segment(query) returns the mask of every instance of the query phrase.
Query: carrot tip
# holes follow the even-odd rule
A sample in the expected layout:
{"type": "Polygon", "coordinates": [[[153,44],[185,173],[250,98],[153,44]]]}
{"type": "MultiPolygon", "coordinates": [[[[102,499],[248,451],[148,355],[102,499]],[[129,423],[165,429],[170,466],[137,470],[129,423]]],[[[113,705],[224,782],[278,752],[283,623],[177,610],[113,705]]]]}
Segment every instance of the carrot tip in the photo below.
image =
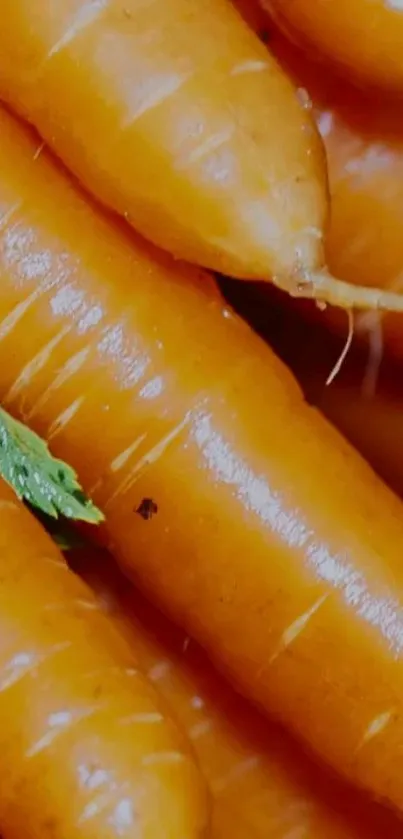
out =
{"type": "Polygon", "coordinates": [[[333,277],[325,268],[324,270],[315,272],[302,272],[294,277],[285,281],[281,278],[274,278],[273,281],[277,287],[289,293],[292,297],[315,300],[320,307],[327,304],[336,307],[349,310],[355,309],[403,313],[403,294],[389,291],[382,289],[355,285],[333,277]]]}

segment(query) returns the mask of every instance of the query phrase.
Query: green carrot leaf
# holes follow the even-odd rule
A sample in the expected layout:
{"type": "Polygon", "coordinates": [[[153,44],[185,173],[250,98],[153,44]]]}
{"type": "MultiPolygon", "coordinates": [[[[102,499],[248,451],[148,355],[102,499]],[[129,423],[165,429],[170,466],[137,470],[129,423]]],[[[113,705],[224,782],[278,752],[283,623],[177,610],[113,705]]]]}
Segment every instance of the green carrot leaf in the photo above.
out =
{"type": "Polygon", "coordinates": [[[19,497],[34,508],[50,518],[57,519],[61,516],[72,520],[85,522],[98,525],[103,519],[102,513],[84,493],[74,470],[62,461],[54,458],[45,442],[34,432],[0,408],[0,475],[12,486],[19,497]]]}

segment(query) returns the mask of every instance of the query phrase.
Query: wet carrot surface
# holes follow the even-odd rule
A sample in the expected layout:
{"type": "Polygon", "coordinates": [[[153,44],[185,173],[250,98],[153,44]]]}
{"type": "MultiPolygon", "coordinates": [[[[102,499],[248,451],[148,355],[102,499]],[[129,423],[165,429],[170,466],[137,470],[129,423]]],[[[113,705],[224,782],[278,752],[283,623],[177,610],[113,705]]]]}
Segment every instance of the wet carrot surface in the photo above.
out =
{"type": "Polygon", "coordinates": [[[0,138],[0,266],[2,281],[0,304],[0,390],[4,405],[49,439],[54,452],[77,467],[84,486],[107,515],[105,538],[124,569],[203,645],[243,691],[284,722],[339,771],[402,810],[400,733],[403,727],[402,655],[403,633],[403,507],[345,441],[303,399],[295,380],[273,353],[217,296],[201,289],[198,280],[136,239],[128,237],[97,214],[19,127],[2,112],[0,138]]]}
{"type": "Polygon", "coordinates": [[[0,96],[35,127],[82,183],[108,207],[118,212],[144,236],[176,256],[239,278],[266,280],[295,296],[312,298],[340,307],[403,312],[403,297],[376,287],[362,287],[333,278],[325,264],[324,242],[329,212],[327,171],[323,145],[312,116],[309,98],[303,89],[296,89],[274,58],[228,0],[155,0],[151,5],[140,0],[64,0],[55,5],[37,0],[16,0],[4,10],[2,25],[3,47],[0,53],[0,96]],[[69,97],[59,95],[66,88],[69,97]]]}
{"type": "Polygon", "coordinates": [[[237,276],[270,279],[272,274],[291,276],[301,264],[307,271],[321,266],[323,254],[322,232],[327,212],[326,173],[322,146],[310,114],[277,64],[227,0],[158,0],[151,4],[135,0],[58,0],[57,4],[40,0],[17,0],[3,9],[3,47],[0,54],[0,95],[30,120],[81,180],[106,204],[125,216],[142,234],[179,257],[237,276]]]}
{"type": "Polygon", "coordinates": [[[101,610],[90,589],[70,570],[55,544],[6,484],[0,481],[0,555],[1,559],[0,612],[0,743],[1,763],[0,820],[3,839],[119,839],[184,839],[205,837],[209,807],[203,784],[184,738],[180,735],[153,687],[138,669],[134,649],[101,610]]]}
{"type": "Polygon", "coordinates": [[[117,571],[108,555],[86,548],[75,552],[71,559],[73,565],[95,592],[101,607],[117,621],[136,650],[141,665],[162,694],[193,746],[212,795],[212,839],[330,839],[399,839],[403,825],[391,813],[373,804],[308,758],[291,738],[278,727],[264,719],[232,690],[214,669],[201,649],[192,639],[170,623],[134,590],[117,571]]]}

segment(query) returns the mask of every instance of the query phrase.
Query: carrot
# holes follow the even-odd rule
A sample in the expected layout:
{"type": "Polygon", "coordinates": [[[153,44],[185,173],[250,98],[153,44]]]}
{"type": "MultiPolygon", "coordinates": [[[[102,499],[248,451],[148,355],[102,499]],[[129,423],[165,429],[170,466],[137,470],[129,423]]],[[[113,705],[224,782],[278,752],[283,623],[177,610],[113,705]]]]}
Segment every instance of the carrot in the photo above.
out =
{"type": "Polygon", "coordinates": [[[0,482],[1,593],[0,598],[0,743],[2,758],[0,806],[0,822],[4,839],[31,837],[48,839],[113,839],[137,836],[148,839],[204,836],[206,800],[203,787],[188,750],[152,687],[137,668],[137,662],[127,642],[100,609],[89,588],[69,571],[56,545],[3,481],[0,482]]]}
{"type": "MultiPolygon", "coordinates": [[[[403,498],[403,449],[401,444],[402,436],[402,415],[403,395],[400,372],[391,369],[383,374],[377,382],[375,392],[367,386],[371,381],[368,367],[357,359],[346,368],[329,388],[323,387],[318,398],[318,406],[325,414],[366,458],[377,472],[392,488],[398,494],[403,498]]],[[[311,379],[305,370],[308,386],[311,379]]]]}
{"type": "MultiPolygon", "coordinates": [[[[283,68],[312,99],[314,116],[323,137],[327,154],[331,202],[331,216],[326,245],[326,255],[331,273],[347,282],[364,286],[379,286],[387,290],[402,291],[403,239],[401,233],[401,219],[403,210],[403,120],[400,112],[394,104],[374,100],[372,96],[354,91],[330,73],[319,74],[316,65],[288,43],[274,30],[270,31],[270,47],[283,68]]],[[[375,313],[355,319],[355,333],[374,351],[377,346],[400,361],[403,357],[403,343],[400,317],[392,313],[375,313]]],[[[346,330],[345,314],[329,308],[321,314],[310,303],[310,311],[316,320],[320,318],[344,335],[346,330]]],[[[257,31],[262,32],[262,22],[256,19],[257,31]]]]}
{"type": "MultiPolygon", "coordinates": [[[[270,318],[260,317],[260,328],[275,350],[295,374],[310,402],[316,405],[362,454],[387,484],[399,495],[403,497],[403,469],[402,420],[403,392],[400,370],[393,364],[364,352],[360,342],[360,336],[356,336],[334,380],[327,384],[328,379],[342,355],[344,339],[327,333],[321,324],[313,326],[309,319],[303,320],[300,312],[292,312],[287,307],[275,305],[271,300],[270,318]]],[[[256,308],[262,313],[262,304],[260,299],[249,306],[252,323],[256,317],[256,308]]]]}
{"type": "Polygon", "coordinates": [[[403,91],[403,70],[401,56],[401,48],[403,40],[403,18],[400,0],[345,0],[339,3],[334,0],[318,0],[314,3],[307,0],[261,0],[263,5],[291,39],[302,45],[311,54],[320,56],[328,61],[330,65],[337,68],[350,81],[355,81],[358,85],[401,95],[403,91]]]}
{"type": "Polygon", "coordinates": [[[168,260],[154,254],[145,244],[108,223],[59,172],[46,151],[35,156],[35,143],[2,113],[0,129],[0,274],[0,396],[4,406],[48,440],[54,453],[76,468],[85,491],[108,518],[102,535],[123,566],[209,653],[246,694],[284,721],[340,772],[403,809],[400,775],[403,704],[401,657],[403,610],[403,517],[401,504],[321,416],[304,403],[298,386],[283,364],[216,295],[211,296],[168,260]]]}
{"type": "Polygon", "coordinates": [[[403,296],[372,289],[363,289],[333,280],[324,267],[323,240],[328,211],[326,166],[321,143],[305,96],[300,96],[269,53],[227,0],[160,0],[151,4],[135,0],[61,0],[53,4],[42,0],[16,0],[3,8],[0,62],[0,96],[34,124],[70,168],[101,201],[127,218],[141,233],[176,256],[237,277],[268,279],[296,296],[311,297],[345,307],[403,310],[403,296]]]}
{"type": "Polygon", "coordinates": [[[73,553],[73,565],[95,592],[100,604],[120,625],[138,654],[141,665],[155,683],[191,740],[209,787],[213,801],[211,839],[282,839],[307,836],[311,839],[379,839],[382,835],[392,839],[401,838],[401,822],[388,812],[364,798],[312,762],[297,746],[286,733],[264,719],[232,690],[213,668],[198,645],[171,624],[136,592],[118,572],[107,555],[85,549],[73,553]]]}
{"type": "MultiPolygon", "coordinates": [[[[387,290],[400,291],[402,287],[403,245],[400,220],[403,211],[403,119],[398,109],[386,104],[378,105],[368,99],[354,95],[345,96],[345,88],[340,87],[336,97],[334,88],[328,89],[327,104],[325,98],[318,102],[317,119],[323,133],[328,155],[332,211],[326,250],[331,270],[348,282],[378,286],[387,290]]],[[[400,318],[390,313],[375,313],[370,317],[356,318],[355,329],[365,342],[400,361],[403,359],[403,344],[400,318]]],[[[334,312],[332,316],[329,309],[326,319],[336,324],[339,332],[346,329],[334,312]]]]}
{"type": "Polygon", "coordinates": [[[265,11],[258,0],[232,0],[233,4],[247,24],[263,41],[270,40],[268,36],[268,22],[267,15],[265,11]]]}

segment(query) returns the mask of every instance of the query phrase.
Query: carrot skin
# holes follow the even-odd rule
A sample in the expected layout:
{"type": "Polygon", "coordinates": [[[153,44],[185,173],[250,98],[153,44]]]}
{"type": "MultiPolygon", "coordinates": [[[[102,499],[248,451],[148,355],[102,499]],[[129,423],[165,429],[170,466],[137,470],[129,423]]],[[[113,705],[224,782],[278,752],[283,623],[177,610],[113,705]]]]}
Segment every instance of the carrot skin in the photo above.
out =
{"type": "Polygon", "coordinates": [[[3,48],[0,55],[0,96],[30,121],[76,175],[106,205],[122,215],[147,238],[179,257],[240,278],[268,280],[293,296],[313,298],[339,308],[403,312],[403,296],[377,288],[360,288],[332,277],[324,262],[324,234],[328,219],[328,181],[323,145],[311,115],[311,103],[304,90],[298,90],[228,0],[155,0],[150,4],[137,0],[64,0],[55,5],[37,0],[17,0],[3,11],[3,48]],[[59,95],[64,88],[70,92],[68,98],[59,95]]]}
{"type": "Polygon", "coordinates": [[[181,258],[234,276],[270,279],[272,275],[291,276],[301,265],[308,270],[323,264],[323,229],[327,216],[327,186],[323,147],[308,109],[269,53],[226,0],[158,0],[149,5],[137,0],[65,0],[56,4],[39,0],[17,0],[2,11],[3,48],[0,57],[0,95],[30,120],[84,184],[105,204],[122,214],[147,238],[181,258]],[[60,96],[60,90],[69,90],[69,96],[60,96]]]}
{"type": "Polygon", "coordinates": [[[189,751],[150,684],[139,671],[133,649],[102,612],[88,587],[69,570],[55,544],[5,484],[0,482],[0,554],[2,558],[0,601],[0,746],[2,758],[0,820],[3,838],[110,839],[201,837],[206,823],[207,804],[203,786],[189,751]]]}
{"type": "Polygon", "coordinates": [[[119,624],[135,648],[142,667],[154,682],[191,741],[212,795],[212,839],[283,839],[294,836],[308,836],[314,839],[378,839],[382,836],[397,839],[401,836],[401,821],[385,809],[373,804],[308,758],[285,732],[265,719],[234,692],[214,669],[197,643],[171,624],[127,583],[107,554],[86,547],[72,555],[73,566],[95,592],[100,604],[119,624]]]}
{"type": "MultiPolygon", "coordinates": [[[[344,96],[345,88],[341,87],[336,97],[332,87],[317,104],[318,125],[322,125],[329,163],[332,209],[327,246],[327,258],[332,271],[349,282],[365,286],[372,285],[401,292],[402,284],[403,247],[400,221],[403,210],[403,120],[399,109],[387,103],[378,104],[354,95],[344,96]]],[[[390,312],[356,320],[356,332],[360,335],[363,344],[381,344],[381,351],[401,362],[403,358],[403,344],[400,318],[390,312]]],[[[339,333],[346,330],[338,313],[329,311],[325,319],[334,325],[339,333]]]]}
{"type": "Polygon", "coordinates": [[[403,728],[402,643],[403,633],[402,506],[361,459],[304,399],[293,377],[262,341],[215,296],[201,289],[199,280],[104,220],[69,182],[63,179],[48,154],[35,155],[35,143],[3,112],[0,129],[0,266],[2,281],[0,301],[0,393],[5,405],[48,439],[55,453],[74,464],[84,485],[108,516],[104,537],[124,568],[179,623],[202,644],[244,692],[292,728],[341,773],[402,809],[400,732],[403,728]]]}
{"type": "Polygon", "coordinates": [[[323,57],[332,69],[336,68],[350,82],[354,82],[361,87],[379,92],[403,95],[403,73],[401,57],[401,46],[403,39],[403,18],[399,2],[379,0],[342,0],[338,3],[319,0],[314,4],[307,0],[261,0],[262,4],[273,17],[290,39],[304,48],[308,54],[323,57]]]}
{"type": "MultiPolygon", "coordinates": [[[[401,218],[403,211],[403,121],[400,111],[393,102],[376,100],[370,92],[357,92],[331,73],[318,73],[317,65],[289,43],[274,29],[270,29],[270,48],[282,67],[299,87],[305,89],[313,104],[313,112],[324,142],[328,161],[331,212],[326,242],[326,259],[332,274],[351,284],[401,291],[403,256],[403,239],[401,233],[401,218]]],[[[360,336],[364,346],[379,344],[385,353],[400,362],[403,357],[401,317],[391,312],[355,318],[355,333],[360,336]]],[[[298,305],[315,320],[322,321],[344,337],[346,330],[346,316],[330,306],[324,312],[305,302],[298,305]]],[[[256,17],[255,24],[257,32],[262,32],[262,21],[256,17]]],[[[270,306],[270,299],[266,298],[266,306],[270,306]]]]}
{"type": "MultiPolygon", "coordinates": [[[[313,324],[309,318],[304,319],[300,312],[292,311],[287,307],[276,305],[271,299],[270,318],[260,317],[260,329],[275,351],[293,371],[311,403],[316,405],[366,459],[380,476],[399,496],[403,497],[403,448],[401,443],[403,392],[400,370],[387,359],[372,357],[361,343],[361,336],[357,334],[339,371],[331,384],[326,384],[343,350],[345,338],[329,333],[322,324],[313,324]]],[[[262,301],[260,297],[255,301],[249,301],[249,316],[253,324],[257,312],[263,313],[262,301]]]]}
{"type": "MultiPolygon", "coordinates": [[[[403,497],[403,451],[401,443],[402,435],[402,417],[403,395],[399,371],[392,371],[378,378],[375,392],[369,392],[366,387],[368,376],[367,364],[359,363],[357,359],[354,365],[350,365],[330,388],[323,388],[318,407],[329,419],[363,455],[383,479],[399,496],[403,497]]],[[[311,379],[305,370],[308,386],[311,379]]]]}

